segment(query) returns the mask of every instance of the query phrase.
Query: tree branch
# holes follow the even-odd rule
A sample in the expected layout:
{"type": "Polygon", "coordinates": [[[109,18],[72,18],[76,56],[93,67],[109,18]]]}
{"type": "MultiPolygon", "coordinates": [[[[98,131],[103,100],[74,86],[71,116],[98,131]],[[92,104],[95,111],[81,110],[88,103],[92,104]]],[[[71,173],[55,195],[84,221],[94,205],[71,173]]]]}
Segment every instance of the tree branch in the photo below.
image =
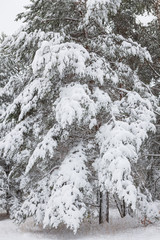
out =
{"type": "Polygon", "coordinates": [[[154,140],[153,141],[153,142],[159,145],[160,145],[160,142],[158,142],[154,140]]]}
{"type": "Polygon", "coordinates": [[[80,19],[76,19],[68,17],[62,18],[54,17],[50,19],[49,18],[47,19],[37,18],[42,22],[48,22],[58,20],[63,20],[70,21],[74,21],[78,22],[79,20],[80,19]]]}
{"type": "Polygon", "coordinates": [[[145,156],[158,157],[160,157],[160,154],[145,154],[147,155],[143,155],[145,156]]]}
{"type": "Polygon", "coordinates": [[[159,113],[156,111],[153,112],[158,115],[159,117],[160,115],[160,113],[159,113]]]}
{"type": "Polygon", "coordinates": [[[154,73],[159,77],[160,77],[160,75],[153,67],[149,62],[148,64],[154,73]]]}

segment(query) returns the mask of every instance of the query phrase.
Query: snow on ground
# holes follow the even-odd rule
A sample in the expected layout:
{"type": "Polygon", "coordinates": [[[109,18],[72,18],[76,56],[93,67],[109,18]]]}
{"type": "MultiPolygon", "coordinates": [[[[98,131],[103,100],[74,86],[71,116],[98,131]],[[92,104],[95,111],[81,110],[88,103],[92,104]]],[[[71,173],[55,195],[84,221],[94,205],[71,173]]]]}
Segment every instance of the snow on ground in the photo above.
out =
{"type": "Polygon", "coordinates": [[[72,239],[79,240],[160,240],[160,222],[149,226],[145,227],[141,225],[135,220],[129,217],[129,216],[124,219],[122,219],[117,215],[116,211],[112,211],[112,215],[110,220],[110,224],[98,225],[96,223],[92,223],[92,226],[88,221],[78,232],[75,236],[71,231],[67,230],[63,227],[57,230],[44,230],[39,226],[35,226],[31,218],[26,223],[19,226],[15,225],[12,221],[6,218],[2,214],[0,217],[0,240],[59,240],[74,240],[72,239]]]}

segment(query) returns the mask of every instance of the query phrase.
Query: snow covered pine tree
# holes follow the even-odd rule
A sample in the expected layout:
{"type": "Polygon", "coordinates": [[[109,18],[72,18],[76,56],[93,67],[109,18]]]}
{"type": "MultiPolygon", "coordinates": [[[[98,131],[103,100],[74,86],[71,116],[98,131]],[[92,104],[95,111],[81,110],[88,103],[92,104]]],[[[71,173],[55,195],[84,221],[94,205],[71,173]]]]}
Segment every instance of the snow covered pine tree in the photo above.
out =
{"type": "Polygon", "coordinates": [[[114,196],[122,216],[125,216],[120,206],[122,201],[125,212],[138,211],[145,216],[157,217],[157,213],[150,198],[141,191],[140,182],[135,181],[136,164],[143,141],[147,138],[149,132],[155,132],[154,98],[138,76],[138,64],[152,61],[149,52],[138,43],[117,33],[114,27],[114,19],[123,1],[115,0],[32,0],[25,13],[20,14],[17,18],[23,18],[26,25],[10,37],[5,38],[0,47],[0,51],[12,54],[17,71],[7,78],[5,86],[1,88],[0,96],[2,103],[5,96],[7,100],[1,112],[0,127],[1,131],[0,146],[0,156],[4,159],[10,170],[8,177],[10,193],[10,216],[20,222],[33,215],[36,222],[56,229],[62,222],[76,233],[82,221],[87,217],[95,213],[95,206],[99,206],[100,222],[105,218],[109,219],[106,198],[109,194],[114,196]]]}

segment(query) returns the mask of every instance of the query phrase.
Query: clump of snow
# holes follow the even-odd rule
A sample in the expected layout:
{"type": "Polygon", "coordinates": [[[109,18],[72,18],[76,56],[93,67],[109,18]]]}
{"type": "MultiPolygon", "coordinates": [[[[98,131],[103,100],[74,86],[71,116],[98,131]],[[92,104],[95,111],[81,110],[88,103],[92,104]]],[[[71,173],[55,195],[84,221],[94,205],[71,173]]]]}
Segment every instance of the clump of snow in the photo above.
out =
{"type": "Polygon", "coordinates": [[[41,47],[36,53],[32,66],[34,74],[40,70],[44,70],[43,71],[44,76],[48,76],[55,68],[56,67],[62,79],[64,70],[70,67],[74,70],[76,74],[80,74],[80,75],[84,74],[85,68],[85,63],[88,58],[89,60],[89,54],[86,49],[82,46],[78,44],[71,42],[73,43],[59,43],[51,41],[44,41],[41,47]]]}
{"type": "Polygon", "coordinates": [[[67,124],[70,125],[76,120],[80,123],[83,119],[84,122],[91,122],[92,119],[95,118],[96,114],[96,105],[94,101],[90,98],[91,93],[90,92],[87,85],[75,84],[71,84],[61,89],[60,96],[56,101],[55,103],[56,119],[60,125],[64,128],[65,128],[67,124]]]}

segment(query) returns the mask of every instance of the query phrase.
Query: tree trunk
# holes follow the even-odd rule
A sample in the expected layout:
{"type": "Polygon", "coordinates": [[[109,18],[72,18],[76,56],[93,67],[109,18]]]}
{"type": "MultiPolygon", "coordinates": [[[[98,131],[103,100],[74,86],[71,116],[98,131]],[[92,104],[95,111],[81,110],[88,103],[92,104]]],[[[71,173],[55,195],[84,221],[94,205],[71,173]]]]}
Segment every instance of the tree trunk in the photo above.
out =
{"type": "Polygon", "coordinates": [[[120,214],[121,218],[124,218],[126,215],[126,210],[125,201],[124,200],[120,200],[117,195],[118,194],[115,194],[113,195],[116,203],[116,205],[120,214]]]}
{"type": "Polygon", "coordinates": [[[106,195],[106,220],[109,224],[109,192],[107,192],[106,195]]]}
{"type": "Polygon", "coordinates": [[[99,224],[103,223],[102,210],[102,192],[99,192],[99,224]]]}
{"type": "Polygon", "coordinates": [[[99,224],[104,223],[105,221],[109,222],[109,194],[108,192],[106,193],[99,192],[99,224]]]}

